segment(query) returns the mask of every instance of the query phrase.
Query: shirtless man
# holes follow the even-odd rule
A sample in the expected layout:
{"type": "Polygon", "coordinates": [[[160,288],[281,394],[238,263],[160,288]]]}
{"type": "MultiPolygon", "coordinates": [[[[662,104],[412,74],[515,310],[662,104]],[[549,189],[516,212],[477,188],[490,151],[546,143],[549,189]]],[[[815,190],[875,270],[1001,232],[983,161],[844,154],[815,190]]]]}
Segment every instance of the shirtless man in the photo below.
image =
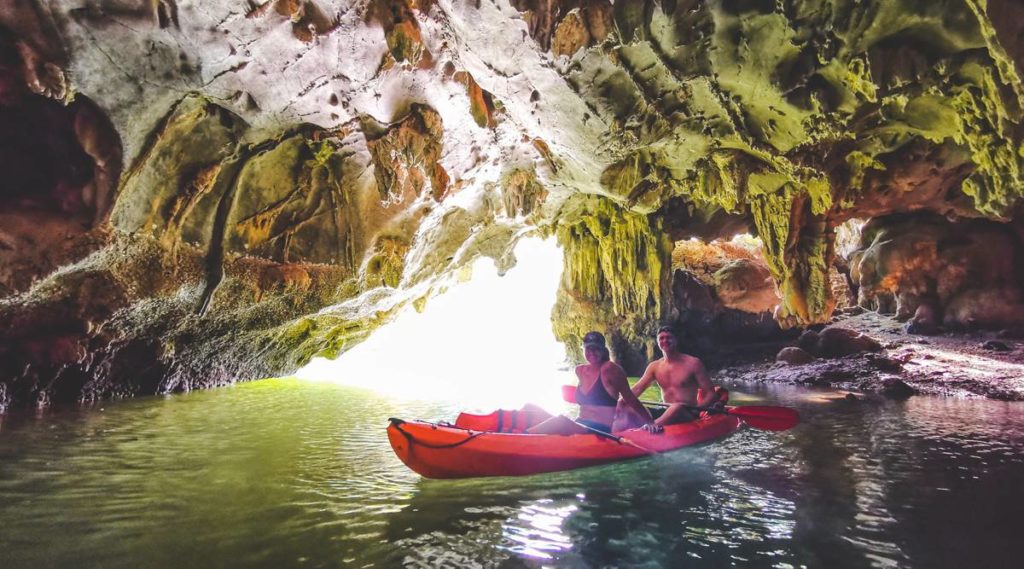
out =
{"type": "Polygon", "coordinates": [[[677,349],[678,340],[670,327],[661,327],[657,334],[657,343],[664,356],[649,364],[641,379],[631,389],[638,397],[655,381],[660,385],[664,401],[670,405],[663,414],[655,420],[653,426],[644,426],[647,431],[658,432],[667,425],[695,420],[699,415],[690,408],[696,406],[704,407],[713,404],[718,397],[702,362],[696,357],[681,353],[677,349]],[[698,401],[698,387],[701,394],[698,401]]]}

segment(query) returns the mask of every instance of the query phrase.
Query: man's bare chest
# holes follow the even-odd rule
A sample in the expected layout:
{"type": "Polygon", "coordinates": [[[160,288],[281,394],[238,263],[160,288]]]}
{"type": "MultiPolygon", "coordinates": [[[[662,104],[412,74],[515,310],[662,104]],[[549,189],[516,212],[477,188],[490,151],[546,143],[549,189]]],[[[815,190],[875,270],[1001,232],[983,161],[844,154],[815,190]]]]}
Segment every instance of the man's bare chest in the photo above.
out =
{"type": "Polygon", "coordinates": [[[696,385],[696,379],[691,366],[682,363],[673,365],[661,365],[654,376],[662,389],[671,388],[684,388],[691,385],[696,385]]]}

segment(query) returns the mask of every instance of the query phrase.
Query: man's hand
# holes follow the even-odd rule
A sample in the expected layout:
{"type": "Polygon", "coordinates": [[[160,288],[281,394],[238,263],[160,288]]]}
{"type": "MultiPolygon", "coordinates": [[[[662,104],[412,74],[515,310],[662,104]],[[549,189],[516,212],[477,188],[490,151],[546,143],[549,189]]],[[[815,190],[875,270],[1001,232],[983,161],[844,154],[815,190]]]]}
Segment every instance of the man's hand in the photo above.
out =
{"type": "Polygon", "coordinates": [[[650,433],[655,434],[659,434],[663,432],[664,428],[663,426],[653,422],[643,425],[642,429],[650,433]]]}

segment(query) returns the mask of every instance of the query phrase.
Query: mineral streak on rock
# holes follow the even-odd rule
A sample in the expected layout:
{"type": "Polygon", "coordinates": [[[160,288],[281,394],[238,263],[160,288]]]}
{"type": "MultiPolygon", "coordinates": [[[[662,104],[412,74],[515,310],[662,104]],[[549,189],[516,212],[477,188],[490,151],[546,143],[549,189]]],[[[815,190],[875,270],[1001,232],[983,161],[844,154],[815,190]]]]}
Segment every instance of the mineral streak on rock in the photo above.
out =
{"type": "Polygon", "coordinates": [[[454,73],[453,78],[466,86],[467,94],[471,103],[470,111],[476,124],[481,127],[485,127],[494,128],[495,124],[495,105],[492,94],[482,89],[468,72],[462,71],[454,73]]]}
{"type": "MultiPolygon", "coordinates": [[[[4,332],[0,401],[45,401],[181,389],[287,370],[315,353],[338,354],[408,303],[421,300],[480,254],[509,267],[514,240],[531,230],[558,237],[566,251],[565,272],[553,318],[557,336],[572,346],[589,327],[609,331],[614,352],[639,362],[650,355],[648,337],[660,317],[683,319],[670,276],[672,242],[694,236],[709,240],[750,231],[760,239],[763,264],[778,291],[777,323],[788,326],[827,322],[846,292],[835,290],[835,229],[850,220],[929,212],[976,230],[970,219],[987,220],[1014,234],[1024,180],[1022,165],[1022,20],[1011,0],[933,0],[637,1],[285,0],[50,3],[22,0],[0,4],[0,141],[14,140],[20,118],[38,126],[47,153],[64,155],[45,170],[8,155],[0,158],[28,183],[4,186],[0,254],[0,318],[15,327],[4,332]],[[135,384],[124,376],[142,364],[152,366],[135,384]],[[54,231],[71,236],[56,248],[54,231]]],[[[908,317],[927,299],[929,318],[946,326],[1005,325],[1017,312],[993,312],[994,303],[1020,305],[1020,281],[1001,277],[971,288],[935,267],[983,270],[947,256],[971,246],[925,247],[907,271],[893,266],[891,248],[871,230],[855,269],[865,302],[892,302],[908,317]]],[[[749,285],[722,289],[727,302],[760,309],[769,301],[749,285]]],[[[980,242],[1002,247],[989,229],[977,229],[980,242]]]]}
{"type": "Polygon", "coordinates": [[[440,116],[430,108],[414,104],[409,115],[396,124],[388,126],[364,122],[363,129],[367,133],[380,132],[368,136],[367,144],[373,158],[378,185],[384,202],[413,200],[425,191],[439,201],[448,189],[449,177],[440,161],[443,145],[444,130],[440,116]]]}
{"type": "Polygon", "coordinates": [[[502,188],[503,201],[506,215],[511,217],[536,215],[540,213],[540,208],[547,197],[547,192],[537,180],[536,172],[532,170],[517,169],[510,172],[504,176],[502,188]]]}

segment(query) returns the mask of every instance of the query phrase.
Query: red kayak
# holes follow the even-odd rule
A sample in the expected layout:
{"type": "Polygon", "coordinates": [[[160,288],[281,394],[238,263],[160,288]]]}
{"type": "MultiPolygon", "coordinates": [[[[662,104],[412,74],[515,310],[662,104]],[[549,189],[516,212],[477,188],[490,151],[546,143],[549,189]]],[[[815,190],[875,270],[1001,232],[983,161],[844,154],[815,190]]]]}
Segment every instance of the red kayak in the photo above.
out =
{"type": "Polygon", "coordinates": [[[387,431],[390,442],[397,456],[412,470],[428,478],[446,479],[495,476],[518,476],[575,469],[641,457],[724,438],[740,428],[741,420],[734,415],[714,414],[696,421],[667,426],[662,434],[651,434],[639,428],[604,436],[596,434],[550,435],[523,433],[529,422],[514,411],[499,411],[488,415],[461,414],[455,424],[391,419],[387,431]]]}

